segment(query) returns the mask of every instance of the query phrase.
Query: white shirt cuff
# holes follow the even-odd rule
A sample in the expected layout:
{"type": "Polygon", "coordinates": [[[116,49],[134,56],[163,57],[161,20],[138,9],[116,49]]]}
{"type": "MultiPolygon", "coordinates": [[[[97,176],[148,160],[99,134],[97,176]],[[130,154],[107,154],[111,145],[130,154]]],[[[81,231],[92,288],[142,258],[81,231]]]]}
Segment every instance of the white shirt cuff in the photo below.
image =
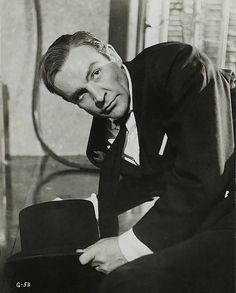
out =
{"type": "Polygon", "coordinates": [[[131,261],[135,259],[145,255],[146,255],[154,253],[142,242],[136,237],[133,231],[133,229],[131,229],[126,232],[120,235],[118,238],[119,247],[120,247],[122,253],[127,260],[127,261],[131,261]]]}

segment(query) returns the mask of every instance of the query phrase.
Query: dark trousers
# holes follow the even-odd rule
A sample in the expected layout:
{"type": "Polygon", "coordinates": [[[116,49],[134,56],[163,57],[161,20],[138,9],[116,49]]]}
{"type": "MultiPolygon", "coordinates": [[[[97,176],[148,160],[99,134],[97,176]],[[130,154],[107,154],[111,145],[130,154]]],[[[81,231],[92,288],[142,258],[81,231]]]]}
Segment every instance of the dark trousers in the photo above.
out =
{"type": "Polygon", "coordinates": [[[126,264],[106,276],[100,287],[99,293],[142,293],[146,292],[151,293],[234,293],[234,266],[235,262],[234,223],[235,217],[234,212],[227,204],[228,199],[225,204],[224,215],[219,216],[217,211],[217,217],[211,215],[210,220],[205,222],[201,229],[192,237],[182,242],[150,255],[142,257],[126,264]]]}

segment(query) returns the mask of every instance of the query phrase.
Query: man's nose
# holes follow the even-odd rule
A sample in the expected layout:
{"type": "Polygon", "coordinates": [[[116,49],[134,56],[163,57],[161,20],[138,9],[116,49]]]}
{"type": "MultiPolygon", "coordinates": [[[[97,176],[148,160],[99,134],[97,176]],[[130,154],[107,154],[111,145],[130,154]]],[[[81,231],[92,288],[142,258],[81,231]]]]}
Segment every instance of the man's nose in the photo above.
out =
{"type": "Polygon", "coordinates": [[[105,95],[106,95],[105,91],[99,88],[100,87],[90,86],[89,91],[95,103],[95,104],[98,108],[102,108],[104,104],[105,100],[105,95]]]}

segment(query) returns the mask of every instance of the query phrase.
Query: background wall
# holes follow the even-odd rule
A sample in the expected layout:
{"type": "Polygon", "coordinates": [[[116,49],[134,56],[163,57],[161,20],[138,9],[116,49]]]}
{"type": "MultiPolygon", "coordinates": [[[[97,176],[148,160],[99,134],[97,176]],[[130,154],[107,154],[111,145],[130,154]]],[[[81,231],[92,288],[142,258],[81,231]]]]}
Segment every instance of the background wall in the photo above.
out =
{"type": "MultiPolygon", "coordinates": [[[[65,33],[73,33],[78,30],[89,30],[105,41],[109,41],[117,50],[123,59],[130,60],[145,47],[164,41],[175,41],[186,42],[194,45],[205,52],[217,65],[236,70],[236,5],[234,0],[69,0],[0,0],[1,6],[1,52],[0,81],[3,89],[2,94],[3,101],[0,101],[0,116],[4,106],[8,111],[4,111],[9,115],[0,121],[0,129],[3,129],[2,124],[5,120],[4,130],[5,137],[1,131],[0,135],[1,141],[5,140],[3,148],[0,144],[0,161],[5,149],[13,156],[18,155],[28,155],[32,156],[44,154],[34,132],[32,119],[31,108],[36,49],[37,50],[35,1],[40,2],[42,25],[42,49],[44,53],[48,47],[56,38],[65,33]]],[[[39,114],[44,141],[59,155],[84,155],[91,123],[91,117],[76,106],[70,105],[56,96],[49,93],[41,83],[39,92],[40,98],[39,114]]]]}
{"type": "MultiPolygon", "coordinates": [[[[1,38],[2,48],[1,58],[2,62],[2,83],[6,85],[8,89],[9,111],[9,142],[11,155],[42,155],[43,153],[34,133],[31,115],[31,104],[34,72],[35,68],[36,40],[36,20],[35,9],[33,0],[2,0],[1,23],[2,34],[1,38]]],[[[43,53],[53,41],[62,34],[67,33],[73,33],[78,30],[90,30],[105,41],[108,40],[110,0],[72,0],[68,1],[62,0],[40,0],[42,16],[42,22],[43,40],[43,53]]],[[[47,92],[43,85],[40,88],[40,112],[42,129],[45,139],[56,152],[64,154],[84,154],[91,118],[80,110],[79,112],[75,106],[68,105],[57,97],[47,92]]]]}

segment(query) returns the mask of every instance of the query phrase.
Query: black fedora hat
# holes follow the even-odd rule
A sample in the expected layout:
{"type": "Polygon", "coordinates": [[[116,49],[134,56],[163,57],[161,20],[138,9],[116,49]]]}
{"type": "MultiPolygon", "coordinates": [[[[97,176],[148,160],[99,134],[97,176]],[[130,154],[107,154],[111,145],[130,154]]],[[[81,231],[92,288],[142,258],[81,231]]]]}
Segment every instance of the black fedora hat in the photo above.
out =
{"type": "Polygon", "coordinates": [[[19,220],[21,243],[21,251],[6,260],[4,272],[9,292],[28,292],[32,293],[45,292],[64,292],[95,293],[96,289],[104,275],[93,268],[89,265],[81,265],[78,259],[79,255],[74,251],[78,248],[84,249],[95,242],[99,239],[99,233],[93,205],[90,201],[74,199],[68,200],[46,202],[30,206],[22,210],[19,216],[19,220]]]}

